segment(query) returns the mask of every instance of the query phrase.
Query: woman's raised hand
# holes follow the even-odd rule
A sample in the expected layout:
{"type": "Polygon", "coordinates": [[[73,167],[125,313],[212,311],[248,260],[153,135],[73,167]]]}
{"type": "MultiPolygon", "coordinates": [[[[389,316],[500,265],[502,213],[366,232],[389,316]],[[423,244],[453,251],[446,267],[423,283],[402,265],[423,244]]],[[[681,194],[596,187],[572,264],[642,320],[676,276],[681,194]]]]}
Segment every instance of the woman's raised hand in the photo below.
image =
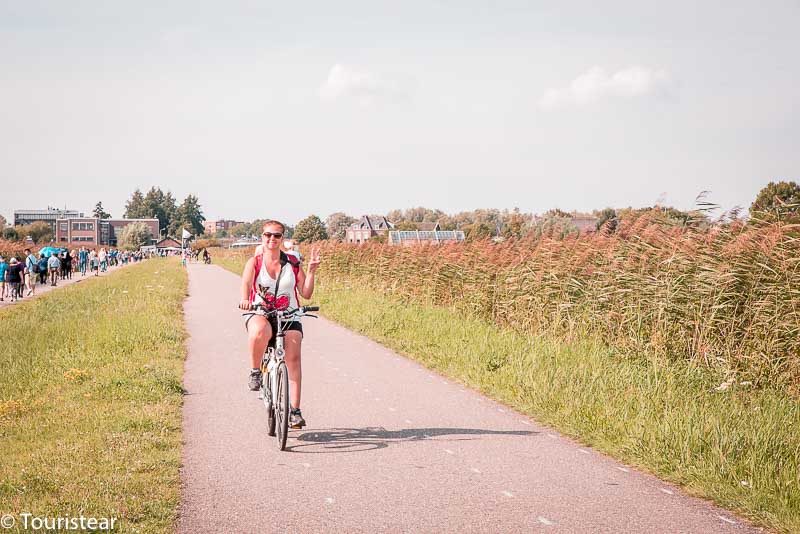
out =
{"type": "Polygon", "coordinates": [[[320,250],[319,246],[311,249],[311,252],[309,266],[309,272],[314,273],[321,263],[320,250]]]}

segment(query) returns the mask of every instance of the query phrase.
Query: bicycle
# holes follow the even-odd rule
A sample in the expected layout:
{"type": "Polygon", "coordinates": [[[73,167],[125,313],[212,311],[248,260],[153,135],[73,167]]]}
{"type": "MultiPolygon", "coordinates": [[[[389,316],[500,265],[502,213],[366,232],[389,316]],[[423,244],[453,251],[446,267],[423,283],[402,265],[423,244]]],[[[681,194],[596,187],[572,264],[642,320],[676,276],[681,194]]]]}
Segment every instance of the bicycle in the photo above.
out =
{"type": "Polygon", "coordinates": [[[284,359],[285,355],[284,346],[284,324],[302,316],[317,317],[308,313],[319,310],[319,306],[303,306],[290,310],[269,309],[259,304],[253,306],[253,310],[262,310],[267,318],[274,316],[276,327],[274,338],[270,341],[262,358],[261,367],[261,387],[262,399],[268,414],[268,436],[276,436],[279,450],[284,451],[288,435],[289,403],[289,393],[288,372],[284,359]]]}

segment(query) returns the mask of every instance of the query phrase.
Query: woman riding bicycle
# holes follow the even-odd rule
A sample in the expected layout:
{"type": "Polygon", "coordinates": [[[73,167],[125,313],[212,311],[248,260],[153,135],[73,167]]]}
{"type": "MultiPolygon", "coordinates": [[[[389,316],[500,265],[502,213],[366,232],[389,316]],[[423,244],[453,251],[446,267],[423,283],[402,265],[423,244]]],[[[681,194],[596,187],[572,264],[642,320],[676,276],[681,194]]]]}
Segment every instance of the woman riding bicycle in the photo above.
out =
{"type": "MultiPolygon", "coordinates": [[[[286,227],[278,221],[270,220],[263,224],[261,254],[249,259],[243,270],[239,308],[243,310],[252,310],[254,305],[267,305],[267,301],[275,301],[284,295],[288,300],[288,309],[299,308],[298,295],[310,300],[314,290],[314,275],[320,263],[319,249],[312,249],[307,275],[299,263],[297,268],[292,268],[295,261],[280,250],[286,227]],[[257,273],[256,264],[261,264],[257,273]]],[[[285,325],[285,361],[288,369],[291,411],[288,425],[294,428],[302,428],[306,424],[300,411],[302,374],[301,367],[301,347],[303,335],[302,325],[299,318],[285,325]]],[[[262,356],[275,332],[276,326],[273,318],[268,319],[257,311],[245,321],[252,367],[249,379],[249,388],[254,391],[259,389],[261,377],[260,367],[262,356]]]]}

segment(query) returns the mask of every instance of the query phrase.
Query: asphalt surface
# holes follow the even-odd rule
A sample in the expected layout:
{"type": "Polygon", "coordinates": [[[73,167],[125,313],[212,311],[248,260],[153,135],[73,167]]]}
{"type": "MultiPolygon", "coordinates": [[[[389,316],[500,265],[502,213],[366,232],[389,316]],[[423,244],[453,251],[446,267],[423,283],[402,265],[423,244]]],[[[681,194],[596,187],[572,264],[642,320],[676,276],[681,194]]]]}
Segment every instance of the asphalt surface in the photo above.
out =
{"type": "Polygon", "coordinates": [[[306,319],[303,364],[303,413],[310,426],[290,433],[286,451],[281,453],[266,432],[266,413],[257,393],[247,390],[249,368],[243,319],[237,308],[239,278],[217,266],[189,264],[190,294],[184,308],[190,337],[185,371],[184,438],[181,503],[177,530],[182,533],[355,532],[608,532],[643,533],[666,532],[715,533],[760,531],[729,512],[682,493],[679,489],[577,444],[498,403],[430,371],[380,345],[324,319],[306,319]]]}

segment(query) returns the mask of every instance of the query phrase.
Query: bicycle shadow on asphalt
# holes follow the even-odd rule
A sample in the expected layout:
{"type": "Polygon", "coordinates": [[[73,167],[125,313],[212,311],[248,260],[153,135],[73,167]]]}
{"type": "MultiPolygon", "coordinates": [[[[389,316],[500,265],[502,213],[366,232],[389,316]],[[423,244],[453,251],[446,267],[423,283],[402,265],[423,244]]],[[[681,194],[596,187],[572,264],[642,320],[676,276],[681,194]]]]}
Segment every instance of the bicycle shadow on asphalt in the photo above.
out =
{"type": "MultiPolygon", "coordinates": [[[[352,428],[336,429],[308,432],[299,435],[294,439],[302,444],[287,446],[286,450],[293,452],[319,454],[323,453],[356,452],[386,448],[393,443],[399,443],[430,440],[442,436],[482,436],[489,435],[522,436],[538,435],[540,432],[522,430],[518,431],[509,431],[463,428],[425,428],[394,430],[387,430],[382,427],[368,427],[366,428],[352,428]]],[[[453,440],[471,440],[476,438],[470,437],[460,437],[453,440]]]]}

